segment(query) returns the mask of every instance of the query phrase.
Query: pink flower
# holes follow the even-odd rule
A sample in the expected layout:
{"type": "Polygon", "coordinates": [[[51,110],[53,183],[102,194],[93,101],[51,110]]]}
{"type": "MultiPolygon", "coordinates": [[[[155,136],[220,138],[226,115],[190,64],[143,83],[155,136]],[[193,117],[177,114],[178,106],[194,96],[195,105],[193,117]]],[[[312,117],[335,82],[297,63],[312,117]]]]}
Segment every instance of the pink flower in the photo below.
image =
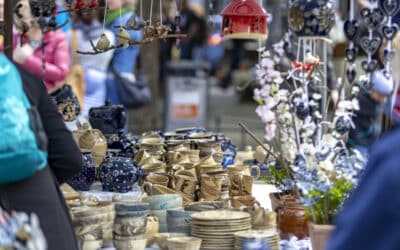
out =
{"type": "Polygon", "coordinates": [[[265,126],[265,136],[264,136],[267,141],[271,141],[274,138],[276,130],[277,127],[275,123],[270,123],[265,126]]]}
{"type": "Polygon", "coordinates": [[[254,98],[256,98],[258,100],[263,99],[269,96],[271,87],[271,86],[267,84],[265,85],[264,85],[259,88],[255,88],[254,91],[254,98]]]}
{"type": "Polygon", "coordinates": [[[272,59],[268,58],[263,58],[261,61],[261,67],[265,68],[272,69],[274,65],[274,61],[272,59]]]}
{"type": "Polygon", "coordinates": [[[275,113],[270,110],[270,106],[269,108],[268,105],[257,106],[256,111],[257,115],[262,119],[263,123],[269,123],[275,120],[275,113]]]}

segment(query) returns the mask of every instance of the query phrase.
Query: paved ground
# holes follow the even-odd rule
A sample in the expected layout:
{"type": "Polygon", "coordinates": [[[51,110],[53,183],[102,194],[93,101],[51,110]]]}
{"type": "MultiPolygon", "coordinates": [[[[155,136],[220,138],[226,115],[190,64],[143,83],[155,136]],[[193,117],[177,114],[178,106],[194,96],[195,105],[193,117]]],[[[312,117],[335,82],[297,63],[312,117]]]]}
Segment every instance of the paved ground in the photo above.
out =
{"type": "Polygon", "coordinates": [[[210,88],[209,125],[210,130],[223,132],[240,148],[244,148],[245,145],[257,145],[249,136],[245,134],[237,123],[241,122],[247,125],[261,140],[263,137],[263,126],[255,111],[256,105],[252,102],[244,102],[240,101],[240,98],[236,91],[232,88],[226,89],[221,89],[215,86],[210,88]]]}

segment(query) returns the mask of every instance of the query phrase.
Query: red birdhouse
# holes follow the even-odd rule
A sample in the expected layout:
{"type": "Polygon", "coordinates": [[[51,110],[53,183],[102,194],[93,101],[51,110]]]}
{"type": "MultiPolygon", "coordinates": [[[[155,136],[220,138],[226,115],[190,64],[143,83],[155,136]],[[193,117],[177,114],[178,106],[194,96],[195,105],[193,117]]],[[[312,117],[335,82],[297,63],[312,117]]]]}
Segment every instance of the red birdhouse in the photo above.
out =
{"type": "Polygon", "coordinates": [[[223,18],[222,34],[225,38],[240,39],[266,39],[268,35],[267,18],[268,14],[264,8],[259,4],[257,0],[232,0],[230,4],[227,5],[221,14],[223,18]]]}

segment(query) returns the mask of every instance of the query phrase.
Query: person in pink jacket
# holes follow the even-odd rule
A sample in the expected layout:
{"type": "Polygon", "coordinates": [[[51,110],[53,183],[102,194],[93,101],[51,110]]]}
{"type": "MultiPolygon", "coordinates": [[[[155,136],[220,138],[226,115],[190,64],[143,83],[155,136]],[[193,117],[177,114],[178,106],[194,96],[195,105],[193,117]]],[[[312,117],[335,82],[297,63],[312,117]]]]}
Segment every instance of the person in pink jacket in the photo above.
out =
{"type": "Polygon", "coordinates": [[[30,10],[29,1],[25,0],[21,0],[24,6],[20,9],[26,23],[30,23],[30,29],[22,38],[20,31],[16,32],[14,35],[14,45],[13,58],[15,62],[19,64],[25,69],[35,75],[39,76],[45,83],[48,92],[50,91],[60,84],[62,84],[69,71],[70,65],[70,54],[68,40],[66,34],[59,30],[48,32],[43,34],[38,24],[32,15],[30,10]],[[44,46],[45,70],[43,70],[42,53],[42,40],[43,38],[44,46]]]}

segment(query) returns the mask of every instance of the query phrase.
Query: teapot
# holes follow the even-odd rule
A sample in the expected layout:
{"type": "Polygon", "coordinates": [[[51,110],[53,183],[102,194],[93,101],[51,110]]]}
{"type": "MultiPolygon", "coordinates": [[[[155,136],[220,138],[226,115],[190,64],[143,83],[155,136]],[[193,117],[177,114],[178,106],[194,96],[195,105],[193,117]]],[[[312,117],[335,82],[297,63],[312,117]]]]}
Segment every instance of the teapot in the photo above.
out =
{"type": "Polygon", "coordinates": [[[100,181],[102,184],[103,191],[124,193],[132,191],[133,185],[137,182],[141,180],[143,176],[143,172],[131,159],[123,157],[112,157],[104,159],[104,162],[100,165],[99,174],[100,181]]]}
{"type": "Polygon", "coordinates": [[[109,100],[107,100],[104,106],[89,109],[89,120],[92,127],[98,129],[107,136],[115,134],[122,134],[126,124],[127,119],[124,107],[121,105],[111,105],[109,100]]]}

